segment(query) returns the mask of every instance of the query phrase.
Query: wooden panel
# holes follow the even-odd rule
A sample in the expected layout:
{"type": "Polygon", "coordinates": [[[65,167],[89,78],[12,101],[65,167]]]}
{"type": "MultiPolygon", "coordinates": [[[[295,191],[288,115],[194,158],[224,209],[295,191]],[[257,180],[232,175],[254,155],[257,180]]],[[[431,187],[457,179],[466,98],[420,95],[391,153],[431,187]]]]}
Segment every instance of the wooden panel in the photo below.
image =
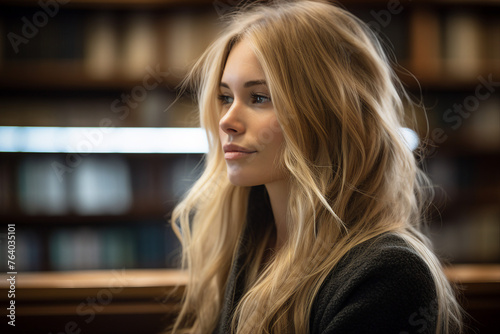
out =
{"type": "MultiPolygon", "coordinates": [[[[22,273],[17,276],[16,289],[16,329],[22,329],[22,333],[92,333],[96,334],[129,333],[158,333],[173,321],[179,309],[179,304],[187,279],[186,273],[178,270],[107,270],[101,271],[57,272],[37,273],[22,273]]],[[[456,265],[445,269],[447,276],[459,288],[461,303],[470,316],[467,321],[469,332],[498,334],[500,330],[497,318],[500,313],[500,265],[456,265]]],[[[7,301],[7,280],[2,277],[0,285],[0,302],[5,306],[7,301]]],[[[5,321],[0,324],[0,331],[5,334],[9,329],[5,321]]]]}

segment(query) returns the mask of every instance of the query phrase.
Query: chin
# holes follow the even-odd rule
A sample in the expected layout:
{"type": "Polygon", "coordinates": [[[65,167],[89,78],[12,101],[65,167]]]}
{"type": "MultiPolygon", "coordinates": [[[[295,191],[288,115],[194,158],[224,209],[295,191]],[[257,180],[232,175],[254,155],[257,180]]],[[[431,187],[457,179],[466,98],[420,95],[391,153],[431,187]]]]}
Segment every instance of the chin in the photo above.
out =
{"type": "Polygon", "coordinates": [[[263,184],[262,182],[258,182],[258,180],[254,180],[253,178],[246,176],[248,175],[243,175],[240,173],[230,174],[229,172],[228,177],[230,183],[236,186],[247,187],[249,187],[263,184]]]}
{"type": "Polygon", "coordinates": [[[254,184],[248,181],[246,178],[238,176],[228,176],[230,183],[236,186],[247,187],[253,186],[254,184]]]}

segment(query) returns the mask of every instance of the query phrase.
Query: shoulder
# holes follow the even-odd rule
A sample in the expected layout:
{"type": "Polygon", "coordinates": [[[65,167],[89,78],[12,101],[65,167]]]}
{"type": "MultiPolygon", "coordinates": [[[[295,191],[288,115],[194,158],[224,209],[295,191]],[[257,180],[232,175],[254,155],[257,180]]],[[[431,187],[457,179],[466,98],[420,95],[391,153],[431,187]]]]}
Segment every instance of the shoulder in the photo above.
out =
{"type": "Polygon", "coordinates": [[[386,277],[393,273],[392,280],[404,284],[409,281],[406,278],[429,280],[432,282],[430,270],[422,257],[399,236],[390,234],[385,234],[364,242],[351,249],[341,260],[334,270],[330,273],[329,278],[332,279],[339,276],[346,276],[351,278],[350,281],[355,281],[356,279],[377,276],[386,277]]]}
{"type": "Polygon", "coordinates": [[[432,333],[435,327],[436,293],[431,273],[427,265],[421,257],[399,237],[392,235],[385,235],[360,244],[347,253],[325,280],[316,296],[311,315],[311,333],[428,333],[432,333]]]}

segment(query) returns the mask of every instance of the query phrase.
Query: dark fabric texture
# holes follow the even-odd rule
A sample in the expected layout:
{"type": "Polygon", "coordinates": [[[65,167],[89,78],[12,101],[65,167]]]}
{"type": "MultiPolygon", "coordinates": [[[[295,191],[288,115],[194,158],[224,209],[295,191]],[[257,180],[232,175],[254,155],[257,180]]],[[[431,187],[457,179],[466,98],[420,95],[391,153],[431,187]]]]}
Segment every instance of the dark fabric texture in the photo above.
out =
{"type": "Polygon", "coordinates": [[[398,237],[386,235],[373,242],[369,241],[357,246],[346,255],[325,281],[315,300],[310,320],[310,332],[319,334],[342,333],[393,333],[397,334],[412,333],[435,333],[437,313],[436,293],[434,284],[428,267],[419,256],[398,237]]]}
{"type": "MultiPolygon", "coordinates": [[[[347,253],[327,278],[315,298],[310,317],[310,334],[349,334],[378,333],[383,334],[435,333],[437,310],[435,287],[428,267],[423,261],[401,238],[391,235],[384,235],[374,240],[369,240],[357,246],[347,253]]],[[[224,303],[219,322],[215,334],[230,334],[230,324],[234,309],[243,294],[245,252],[240,250],[232,268],[226,289],[224,303]]]]}
{"type": "Polygon", "coordinates": [[[273,226],[273,219],[272,210],[267,191],[264,185],[261,185],[252,187],[249,194],[247,216],[247,222],[243,234],[239,243],[239,248],[235,256],[226,287],[223,304],[220,317],[219,322],[214,333],[222,333],[226,334],[230,333],[230,327],[233,313],[238,302],[241,298],[244,292],[244,281],[245,275],[244,270],[246,262],[252,258],[252,249],[246,247],[255,243],[269,226],[273,226]]]}

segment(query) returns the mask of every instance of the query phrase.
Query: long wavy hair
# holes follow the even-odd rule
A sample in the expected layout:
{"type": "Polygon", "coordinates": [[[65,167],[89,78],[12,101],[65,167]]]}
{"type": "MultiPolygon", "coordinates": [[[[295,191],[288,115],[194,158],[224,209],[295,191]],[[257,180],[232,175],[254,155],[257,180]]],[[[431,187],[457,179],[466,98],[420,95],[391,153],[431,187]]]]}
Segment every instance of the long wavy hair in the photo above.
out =
{"type": "Polygon", "coordinates": [[[405,125],[405,102],[408,98],[377,38],[364,23],[346,11],[325,1],[274,1],[265,5],[250,5],[229,15],[223,32],[194,65],[185,82],[196,92],[201,124],[207,133],[209,145],[203,173],[172,214],[173,229],[181,240],[183,249],[182,262],[188,273],[189,279],[179,316],[170,333],[210,333],[214,330],[220,315],[225,288],[238,248],[244,243],[249,252],[246,263],[245,292],[235,311],[232,323],[232,333],[289,333],[290,325],[295,333],[309,333],[309,319],[314,298],[326,277],[348,251],[358,244],[386,233],[398,234],[414,249],[429,266],[437,290],[438,322],[437,333],[461,332],[461,313],[453,292],[426,238],[420,230],[431,187],[412,151],[408,148],[399,130],[405,125]],[[275,235],[274,224],[258,224],[250,227],[255,238],[243,238],[250,207],[269,200],[264,191],[258,196],[248,196],[253,187],[235,186],[229,182],[219,136],[220,102],[217,98],[225,62],[233,45],[243,39],[248,40],[262,67],[284,139],[281,161],[289,176],[290,188],[287,217],[288,241],[263,265],[261,261],[269,240],[275,235]]]}

